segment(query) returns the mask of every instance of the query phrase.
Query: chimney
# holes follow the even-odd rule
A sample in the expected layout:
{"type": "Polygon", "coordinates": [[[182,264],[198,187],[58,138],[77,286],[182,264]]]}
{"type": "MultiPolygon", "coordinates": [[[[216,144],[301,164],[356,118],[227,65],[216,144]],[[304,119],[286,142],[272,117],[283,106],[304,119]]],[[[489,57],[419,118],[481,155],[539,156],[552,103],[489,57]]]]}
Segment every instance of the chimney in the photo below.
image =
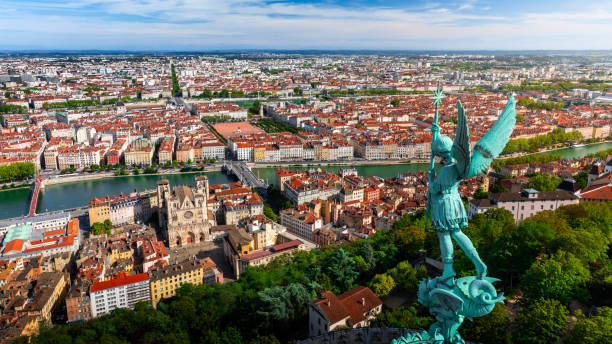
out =
{"type": "Polygon", "coordinates": [[[363,296],[361,299],[361,305],[364,306],[365,306],[365,299],[363,296]]]}

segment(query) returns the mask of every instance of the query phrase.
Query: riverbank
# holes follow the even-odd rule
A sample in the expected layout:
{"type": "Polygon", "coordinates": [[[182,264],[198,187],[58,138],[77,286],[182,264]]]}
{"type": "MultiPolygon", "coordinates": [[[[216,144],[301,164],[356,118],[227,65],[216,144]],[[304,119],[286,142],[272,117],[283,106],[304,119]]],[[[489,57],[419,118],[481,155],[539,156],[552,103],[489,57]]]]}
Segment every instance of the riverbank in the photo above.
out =
{"type": "MultiPolygon", "coordinates": [[[[111,173],[97,174],[85,174],[77,177],[87,177],[85,181],[74,178],[78,176],[64,176],[53,182],[59,185],[51,185],[42,189],[39,198],[39,208],[41,212],[75,208],[85,206],[92,198],[137,191],[154,190],[159,179],[169,179],[171,186],[184,185],[193,185],[195,175],[206,175],[211,185],[232,182],[236,180],[233,176],[229,176],[220,171],[222,164],[218,163],[207,167],[205,172],[194,171],[181,173],[176,169],[161,170],[162,174],[147,174],[120,176],[115,176],[111,173]]],[[[334,164],[317,164],[323,169],[334,172],[347,167],[355,168],[360,176],[378,176],[384,178],[395,178],[399,173],[424,172],[428,169],[428,163],[403,163],[399,160],[389,162],[383,161],[367,161],[359,160],[338,162],[334,164]]],[[[12,189],[7,192],[0,192],[0,219],[18,217],[26,214],[31,196],[31,189],[12,189]]],[[[273,183],[275,179],[275,171],[280,165],[293,170],[301,170],[318,167],[312,162],[306,162],[300,163],[291,162],[282,164],[265,164],[275,166],[264,168],[261,164],[250,164],[255,175],[268,183],[273,183]]],[[[540,154],[558,154],[564,159],[571,159],[578,158],[612,148],[612,142],[594,144],[577,149],[568,148],[540,154]]]]}
{"type": "Polygon", "coordinates": [[[26,184],[28,185],[23,185],[15,187],[4,188],[0,188],[0,192],[7,191],[17,190],[22,189],[30,189],[32,186],[32,184],[26,184]]]}
{"type": "Polygon", "coordinates": [[[72,176],[61,176],[56,178],[44,179],[44,186],[56,185],[75,182],[90,181],[106,179],[118,178],[146,176],[157,176],[172,175],[191,174],[213,172],[221,172],[221,167],[214,166],[201,171],[172,171],[150,174],[142,173],[138,175],[131,174],[123,175],[115,175],[114,172],[109,172],[90,174],[83,174],[72,176]]]}
{"type": "Polygon", "coordinates": [[[337,161],[306,162],[276,162],[272,163],[262,162],[249,162],[248,165],[252,168],[269,168],[292,167],[300,167],[345,166],[367,166],[390,165],[422,164],[428,163],[430,160],[420,159],[406,160],[402,159],[400,160],[359,160],[337,161]]]}
{"type": "Polygon", "coordinates": [[[510,155],[501,156],[497,159],[503,160],[520,157],[534,155],[542,154],[553,153],[557,151],[568,149],[585,149],[591,146],[605,144],[612,143],[612,140],[605,140],[600,142],[588,143],[583,143],[584,146],[576,148],[571,147],[560,147],[549,149],[541,150],[537,152],[529,153],[525,153],[510,155]]]}
{"type": "MultiPolygon", "coordinates": [[[[351,166],[351,167],[364,166],[399,165],[416,165],[429,163],[428,159],[398,159],[394,160],[357,160],[335,161],[319,161],[315,162],[311,161],[293,162],[295,161],[270,163],[268,162],[249,162],[248,165],[254,169],[277,168],[319,168],[351,166]]],[[[217,164],[211,166],[207,166],[204,171],[187,171],[183,172],[176,170],[162,171],[161,173],[153,174],[128,175],[116,176],[113,172],[109,172],[90,174],[82,174],[75,176],[61,176],[56,178],[44,180],[45,186],[76,182],[97,180],[126,177],[175,175],[214,172],[219,172],[222,170],[221,165],[217,164]]],[[[570,149],[574,150],[586,149],[592,146],[612,143],[612,140],[605,141],[587,144],[581,148],[558,147],[544,150],[533,153],[524,153],[516,155],[511,155],[499,157],[502,160],[526,156],[542,154],[552,154],[558,151],[570,149]]],[[[14,189],[1,190],[1,191],[14,190],[14,189]]]]}

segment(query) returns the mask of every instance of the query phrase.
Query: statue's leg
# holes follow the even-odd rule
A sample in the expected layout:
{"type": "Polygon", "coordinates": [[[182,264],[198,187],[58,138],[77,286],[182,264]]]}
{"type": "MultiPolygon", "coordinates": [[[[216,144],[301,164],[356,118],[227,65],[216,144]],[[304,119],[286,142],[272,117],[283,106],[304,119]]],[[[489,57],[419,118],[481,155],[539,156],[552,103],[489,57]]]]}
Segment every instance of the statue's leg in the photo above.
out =
{"type": "Polygon", "coordinates": [[[480,258],[477,251],[470,240],[461,230],[457,230],[452,233],[453,237],[457,243],[464,252],[473,263],[477,271],[478,278],[482,279],[486,276],[487,272],[487,267],[480,258]]]}
{"type": "Polygon", "coordinates": [[[439,239],[442,261],[444,264],[444,268],[442,278],[443,279],[456,276],[453,267],[453,246],[450,233],[448,232],[437,232],[437,233],[439,239]]]}

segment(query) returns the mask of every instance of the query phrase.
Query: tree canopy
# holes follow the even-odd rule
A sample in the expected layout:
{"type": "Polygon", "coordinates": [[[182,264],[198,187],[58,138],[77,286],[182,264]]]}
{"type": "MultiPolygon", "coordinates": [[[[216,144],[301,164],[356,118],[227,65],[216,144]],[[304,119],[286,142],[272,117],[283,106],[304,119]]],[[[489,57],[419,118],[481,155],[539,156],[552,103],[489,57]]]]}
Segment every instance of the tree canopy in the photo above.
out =
{"type": "Polygon", "coordinates": [[[542,174],[538,173],[531,177],[529,179],[527,186],[535,189],[539,191],[553,191],[562,183],[562,179],[556,176],[548,174],[542,174]]]}
{"type": "Polygon", "coordinates": [[[34,163],[30,162],[19,162],[8,165],[0,166],[0,182],[5,182],[10,181],[21,180],[33,176],[36,172],[34,163]]]}

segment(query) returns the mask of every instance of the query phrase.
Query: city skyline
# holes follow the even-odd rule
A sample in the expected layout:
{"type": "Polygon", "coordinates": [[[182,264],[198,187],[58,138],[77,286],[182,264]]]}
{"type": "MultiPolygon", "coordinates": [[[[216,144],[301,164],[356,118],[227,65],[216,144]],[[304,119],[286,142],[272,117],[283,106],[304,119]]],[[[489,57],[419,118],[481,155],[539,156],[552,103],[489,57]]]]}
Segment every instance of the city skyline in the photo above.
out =
{"type": "Polygon", "coordinates": [[[5,33],[0,40],[3,50],[107,50],[192,51],[249,49],[382,50],[601,50],[612,49],[612,6],[596,2],[577,3],[564,1],[498,3],[491,1],[281,1],[180,1],[99,0],[75,1],[10,1],[2,1],[5,18],[0,27],[5,33]]]}

